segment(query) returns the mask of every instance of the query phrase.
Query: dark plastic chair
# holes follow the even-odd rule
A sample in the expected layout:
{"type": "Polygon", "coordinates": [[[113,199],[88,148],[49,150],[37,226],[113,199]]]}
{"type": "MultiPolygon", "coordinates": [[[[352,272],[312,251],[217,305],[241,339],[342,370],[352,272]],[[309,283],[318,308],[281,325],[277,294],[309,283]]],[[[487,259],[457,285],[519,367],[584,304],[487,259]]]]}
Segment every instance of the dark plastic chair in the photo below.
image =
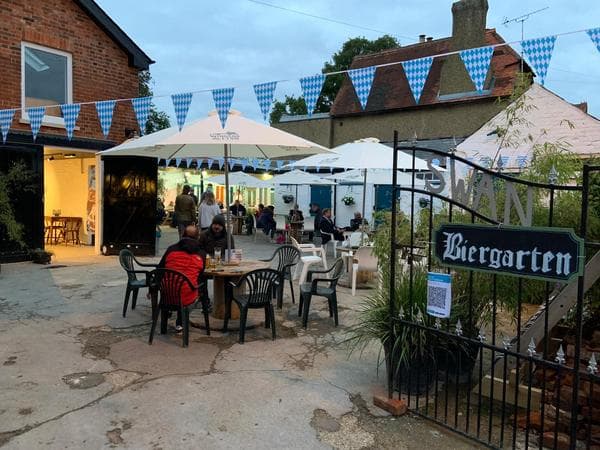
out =
{"type": "Polygon", "coordinates": [[[248,273],[242,277],[237,283],[230,282],[227,287],[226,307],[223,330],[227,333],[228,327],[228,323],[231,317],[231,305],[233,300],[238,305],[240,312],[239,343],[243,345],[245,338],[245,331],[247,319],[248,309],[254,309],[265,308],[265,327],[272,329],[272,340],[276,338],[274,309],[272,303],[272,296],[275,289],[279,289],[283,282],[281,274],[279,271],[272,269],[259,269],[248,273]],[[236,294],[235,289],[241,292],[243,287],[243,293],[237,293],[236,294]]]}
{"type": "MultiPolygon", "coordinates": [[[[152,344],[155,329],[159,313],[161,314],[160,334],[167,334],[167,329],[169,313],[174,311],[181,313],[183,330],[183,346],[188,348],[189,342],[189,314],[197,300],[193,303],[185,306],[181,304],[181,291],[185,285],[194,291],[198,292],[198,286],[194,285],[185,275],[177,271],[169,269],[156,269],[148,275],[148,283],[153,296],[152,325],[148,344],[152,344]],[[159,300],[156,306],[156,295],[159,295],[159,300]]],[[[209,317],[209,310],[206,300],[202,300],[202,304],[206,330],[208,335],[210,335],[209,317]]]]}
{"type": "Polygon", "coordinates": [[[298,315],[302,317],[302,324],[305,329],[307,326],[309,312],[312,296],[318,296],[327,298],[330,316],[334,318],[335,326],[338,326],[338,316],[337,297],[336,290],[338,281],[342,274],[344,266],[343,261],[340,257],[335,262],[330,269],[319,271],[308,271],[308,278],[309,283],[305,283],[300,286],[300,298],[298,315]],[[318,274],[319,278],[312,277],[318,274]]]}
{"type": "Polygon", "coordinates": [[[156,269],[157,265],[141,263],[136,259],[131,251],[127,249],[122,249],[119,254],[119,261],[122,267],[126,272],[128,277],[127,286],[125,294],[123,307],[122,316],[126,318],[126,313],[129,302],[130,295],[133,291],[132,306],[132,310],[135,309],[137,301],[139,288],[148,287],[147,276],[150,271],[156,269]],[[140,270],[136,269],[136,265],[142,267],[152,268],[149,270],[140,270]],[[143,278],[138,279],[137,274],[143,275],[143,278]]]}
{"type": "MultiPolygon", "coordinates": [[[[276,249],[274,253],[270,259],[261,260],[265,262],[273,262],[277,257],[277,266],[276,270],[280,272],[283,280],[289,280],[292,299],[292,303],[295,304],[295,297],[293,285],[293,281],[292,268],[300,262],[301,255],[299,250],[295,247],[291,245],[283,245],[276,249]]],[[[284,282],[282,282],[280,288],[277,292],[277,307],[281,309],[283,301],[284,282]]]]}

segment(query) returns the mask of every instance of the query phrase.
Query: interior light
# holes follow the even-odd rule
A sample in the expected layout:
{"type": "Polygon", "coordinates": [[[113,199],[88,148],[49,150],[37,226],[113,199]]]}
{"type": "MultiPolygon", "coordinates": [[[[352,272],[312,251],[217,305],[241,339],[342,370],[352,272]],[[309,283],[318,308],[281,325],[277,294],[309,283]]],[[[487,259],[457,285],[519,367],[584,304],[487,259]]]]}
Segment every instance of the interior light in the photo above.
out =
{"type": "Polygon", "coordinates": [[[67,158],[75,158],[77,155],[73,153],[69,153],[71,154],[65,154],[64,157],[67,158]]]}

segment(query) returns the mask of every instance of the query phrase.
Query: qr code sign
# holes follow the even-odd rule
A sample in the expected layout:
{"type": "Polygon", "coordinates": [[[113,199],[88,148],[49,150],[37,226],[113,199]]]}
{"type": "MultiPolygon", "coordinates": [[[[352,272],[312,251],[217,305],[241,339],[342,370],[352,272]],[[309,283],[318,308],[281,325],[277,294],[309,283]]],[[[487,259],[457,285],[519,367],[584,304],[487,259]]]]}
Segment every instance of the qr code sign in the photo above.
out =
{"type": "Polygon", "coordinates": [[[446,302],[447,288],[445,287],[433,286],[429,285],[428,288],[428,305],[442,309],[446,307],[446,302]]]}

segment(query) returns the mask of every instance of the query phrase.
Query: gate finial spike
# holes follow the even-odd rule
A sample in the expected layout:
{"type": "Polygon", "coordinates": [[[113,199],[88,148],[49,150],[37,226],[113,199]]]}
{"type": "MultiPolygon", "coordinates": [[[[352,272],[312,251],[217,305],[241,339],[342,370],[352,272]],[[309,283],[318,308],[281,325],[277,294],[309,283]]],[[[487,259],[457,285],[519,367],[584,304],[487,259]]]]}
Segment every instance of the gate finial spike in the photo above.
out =
{"type": "Polygon", "coordinates": [[[561,344],[556,354],[555,361],[560,364],[564,364],[566,360],[565,359],[565,355],[562,344],[561,344]]]}
{"type": "Polygon", "coordinates": [[[486,339],[485,330],[483,326],[483,324],[480,328],[478,336],[478,339],[482,342],[484,342],[486,339]]]}
{"type": "Polygon", "coordinates": [[[509,350],[511,346],[511,341],[509,337],[505,335],[502,337],[502,341],[503,347],[505,350],[509,350]]]}
{"type": "Polygon", "coordinates": [[[463,333],[462,324],[459,317],[459,319],[457,321],[455,331],[458,336],[462,336],[463,333]]]}
{"type": "Polygon", "coordinates": [[[532,337],[528,346],[528,350],[527,351],[529,355],[529,356],[533,357],[536,356],[537,352],[536,351],[536,345],[534,340],[533,337],[532,337]]]}
{"type": "Polygon", "coordinates": [[[595,353],[592,353],[592,356],[590,357],[587,369],[590,374],[595,374],[598,372],[598,368],[597,359],[596,361],[595,353]]]}

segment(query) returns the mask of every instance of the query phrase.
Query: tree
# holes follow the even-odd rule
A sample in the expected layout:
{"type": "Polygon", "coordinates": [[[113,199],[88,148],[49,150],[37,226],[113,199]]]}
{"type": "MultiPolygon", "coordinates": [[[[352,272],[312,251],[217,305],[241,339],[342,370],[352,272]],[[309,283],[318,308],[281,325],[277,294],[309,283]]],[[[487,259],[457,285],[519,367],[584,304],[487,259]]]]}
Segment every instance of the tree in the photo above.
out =
{"type": "MultiPolygon", "coordinates": [[[[144,132],[144,134],[148,134],[170,127],[170,121],[168,115],[163,111],[158,111],[153,102],[151,105],[150,111],[144,132]]],[[[142,97],[153,96],[153,91],[151,87],[152,79],[150,72],[147,70],[139,72],[139,95],[142,97]]]]}
{"type": "MultiPolygon", "coordinates": [[[[322,73],[328,73],[348,70],[353,60],[356,56],[376,53],[385,50],[399,47],[400,45],[395,37],[389,35],[385,35],[373,40],[362,37],[351,38],[344,43],[341,49],[333,55],[331,60],[324,63],[322,73]]],[[[342,74],[327,76],[315,109],[318,112],[329,112],[337,94],[342,85],[345,75],[342,74]]],[[[270,118],[271,123],[278,123],[283,114],[294,115],[308,114],[303,97],[287,96],[284,102],[276,101],[275,100],[270,118]]]]}

